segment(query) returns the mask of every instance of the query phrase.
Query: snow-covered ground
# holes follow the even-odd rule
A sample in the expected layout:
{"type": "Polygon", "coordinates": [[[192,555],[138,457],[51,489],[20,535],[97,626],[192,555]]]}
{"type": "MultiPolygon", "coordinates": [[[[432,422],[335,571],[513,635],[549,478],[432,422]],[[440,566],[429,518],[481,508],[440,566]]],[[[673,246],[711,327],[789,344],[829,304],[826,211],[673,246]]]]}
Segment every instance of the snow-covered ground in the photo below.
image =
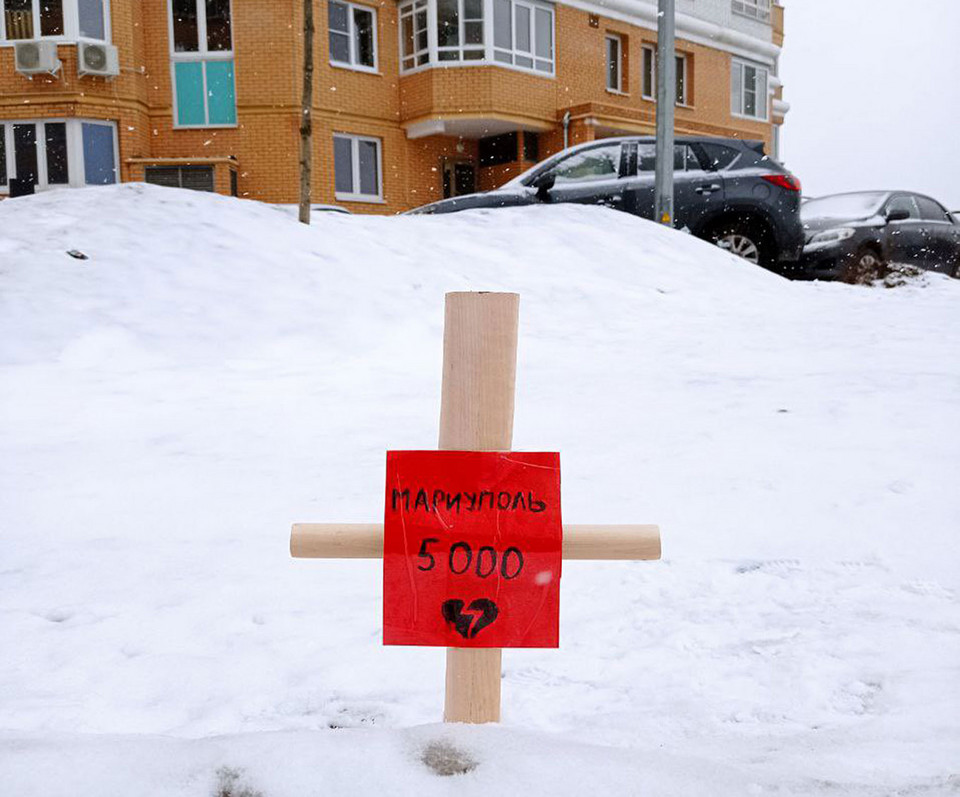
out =
{"type": "Polygon", "coordinates": [[[309,230],[268,205],[138,185],[52,193],[0,203],[0,795],[4,797],[205,796],[222,786],[270,797],[323,794],[960,795],[960,283],[935,274],[895,290],[785,281],[686,236],[604,209],[562,206],[409,218],[320,215],[309,230]],[[562,451],[565,522],[657,522],[663,530],[663,562],[565,564],[561,603],[561,649],[505,651],[502,726],[441,726],[443,651],[380,645],[380,568],[377,562],[292,560],[287,549],[290,522],[381,519],[385,449],[432,448],[436,443],[444,291],[468,288],[521,292],[521,341],[515,448],[562,451]],[[421,763],[422,750],[446,739],[478,763],[470,773],[443,779],[421,763]]]}

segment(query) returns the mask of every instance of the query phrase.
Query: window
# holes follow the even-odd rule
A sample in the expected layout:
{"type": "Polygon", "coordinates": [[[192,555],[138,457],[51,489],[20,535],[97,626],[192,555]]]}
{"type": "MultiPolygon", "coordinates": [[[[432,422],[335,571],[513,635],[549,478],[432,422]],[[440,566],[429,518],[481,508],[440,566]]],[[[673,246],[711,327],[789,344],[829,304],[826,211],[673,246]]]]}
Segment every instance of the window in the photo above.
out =
{"type": "MultiPolygon", "coordinates": [[[[643,45],[641,49],[641,94],[644,99],[655,101],[657,92],[656,48],[651,45],[643,45]]],[[[690,101],[689,64],[688,56],[681,54],[676,56],[675,101],[677,105],[688,105],[690,101]]]]}
{"type": "Polygon", "coordinates": [[[67,153],[66,124],[62,122],[44,124],[45,132],[45,142],[47,169],[47,181],[49,185],[69,184],[67,153]]]}
{"type": "Polygon", "coordinates": [[[381,160],[380,155],[381,143],[379,139],[357,136],[336,134],[333,138],[334,147],[335,193],[337,199],[357,201],[382,201],[381,178],[381,160]]]}
{"type": "Polygon", "coordinates": [[[14,162],[16,177],[22,180],[30,180],[36,185],[42,184],[39,171],[39,151],[37,145],[37,125],[33,123],[12,124],[14,162]]]}
{"type": "Polygon", "coordinates": [[[907,211],[909,219],[915,220],[919,220],[919,212],[912,196],[906,195],[897,195],[888,201],[885,213],[889,214],[895,211],[907,211]]]}
{"type": "Polygon", "coordinates": [[[914,196],[919,208],[921,218],[933,221],[950,222],[951,220],[946,212],[938,203],[933,200],[923,196],[914,196]]]}
{"type": "Polygon", "coordinates": [[[115,123],[80,119],[51,119],[47,120],[12,121],[0,125],[0,186],[8,184],[10,178],[26,179],[42,190],[49,187],[111,184],[117,182],[118,171],[115,123]]]}
{"type": "Polygon", "coordinates": [[[429,63],[427,0],[417,0],[400,7],[401,67],[404,72],[429,63]]]}
{"type": "Polygon", "coordinates": [[[723,145],[710,142],[704,142],[700,145],[706,153],[709,160],[709,165],[712,170],[720,170],[725,168],[731,164],[739,156],[739,152],[734,148],[723,145]]]}
{"type": "Polygon", "coordinates": [[[485,54],[483,32],[483,0],[437,0],[437,48],[439,61],[483,60],[485,54]]]}
{"type": "MultiPolygon", "coordinates": [[[[693,171],[702,169],[700,162],[691,147],[685,144],[674,145],[674,171],[693,171]]],[[[639,144],[637,148],[637,168],[639,173],[652,173],[656,171],[656,144],[639,144]]]]}
{"type": "Polygon", "coordinates": [[[478,142],[478,159],[480,166],[500,165],[516,161],[518,156],[518,136],[515,131],[503,134],[481,138],[478,142]]]}
{"type": "Polygon", "coordinates": [[[554,14],[552,6],[537,0],[408,0],[400,5],[400,71],[405,72],[424,66],[454,62],[493,62],[552,75],[555,61],[554,14]],[[492,37],[486,32],[489,26],[492,37]]]}
{"type": "Polygon", "coordinates": [[[214,192],[214,171],[212,166],[146,166],[144,176],[145,182],[161,186],[209,192],[214,192]]]}
{"type": "Polygon", "coordinates": [[[172,73],[174,91],[175,127],[234,126],[237,122],[230,0],[169,0],[171,15],[170,25],[172,73]]]}
{"type": "Polygon", "coordinates": [[[115,141],[116,132],[113,125],[93,122],[81,122],[84,181],[86,185],[102,185],[113,184],[117,182],[117,175],[115,141]]]}
{"type": "Polygon", "coordinates": [[[33,39],[43,37],[55,37],[64,35],[64,23],[63,0],[4,0],[4,18],[7,40],[33,39]]]}
{"type": "Polygon", "coordinates": [[[606,63],[606,86],[607,90],[620,93],[622,91],[621,68],[621,40],[619,36],[610,34],[605,37],[606,63]]]}
{"type": "Polygon", "coordinates": [[[768,72],[766,68],[734,59],[732,66],[732,114],[763,120],[767,120],[767,112],[768,100],[767,94],[768,72]]]}
{"type": "Polygon", "coordinates": [[[78,0],[78,13],[79,33],[80,37],[98,40],[106,40],[106,24],[107,12],[105,7],[109,0],[78,0]]]}
{"type": "Polygon", "coordinates": [[[621,155],[621,144],[609,144],[593,147],[579,151],[563,159],[552,171],[557,185],[586,182],[610,179],[615,179],[619,176],[621,155]]]}
{"type": "Polygon", "coordinates": [[[656,95],[655,60],[655,51],[654,47],[646,45],[642,47],[642,97],[650,100],[654,100],[656,95]]]}
{"type": "Polygon", "coordinates": [[[553,41],[554,13],[552,8],[518,0],[494,0],[494,61],[552,74],[554,70],[554,45],[553,41]]]}
{"type": "Polygon", "coordinates": [[[106,41],[109,35],[108,0],[0,0],[1,13],[0,20],[0,40],[14,41],[41,38],[54,38],[74,42],[78,37],[106,41]]]}
{"type": "Polygon", "coordinates": [[[769,22],[771,17],[771,0],[732,0],[732,9],[734,13],[753,18],[765,22],[769,22]]]}
{"type": "Polygon", "coordinates": [[[350,66],[357,69],[376,70],[376,13],[374,9],[335,0],[330,0],[328,4],[328,18],[330,59],[331,63],[350,66]]]}
{"type": "Polygon", "coordinates": [[[687,68],[688,60],[685,55],[676,55],[676,84],[675,91],[676,103],[680,105],[688,105],[688,91],[687,68]]]}

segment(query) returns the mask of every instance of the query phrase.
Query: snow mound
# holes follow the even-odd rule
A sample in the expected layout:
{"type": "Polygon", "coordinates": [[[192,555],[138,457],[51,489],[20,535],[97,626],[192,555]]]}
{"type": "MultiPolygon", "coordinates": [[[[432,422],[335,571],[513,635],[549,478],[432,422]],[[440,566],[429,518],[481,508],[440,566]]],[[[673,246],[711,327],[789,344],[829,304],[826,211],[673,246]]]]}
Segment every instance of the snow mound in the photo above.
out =
{"type": "Polygon", "coordinates": [[[365,356],[392,344],[369,328],[368,319],[376,318],[381,329],[413,331],[438,318],[445,290],[520,290],[525,301],[524,319],[529,326],[547,316],[568,317],[571,308],[597,311],[589,327],[570,330],[576,336],[604,334],[606,322],[648,311],[666,296],[680,294],[684,311],[710,314],[714,296],[727,291],[749,293],[754,301],[765,295],[788,295],[789,287],[780,279],[688,236],[681,236],[634,217],[590,207],[534,207],[505,211],[481,211],[451,216],[393,218],[316,214],[310,230],[275,207],[208,194],[173,191],[143,184],[128,184],[95,191],[56,192],[2,204],[0,211],[7,265],[17,275],[5,320],[20,332],[0,342],[4,359],[73,357],[84,363],[128,358],[133,345],[152,355],[218,360],[239,354],[268,356],[263,342],[283,346],[321,339],[334,355],[365,356]],[[65,253],[80,251],[90,260],[76,260],[65,253]],[[603,289],[599,296],[583,289],[589,284],[603,289]]]}
{"type": "Polygon", "coordinates": [[[311,793],[522,793],[697,794],[829,794],[950,793],[960,735],[955,696],[960,645],[957,569],[960,463],[960,283],[935,275],[896,290],[788,282],[689,236],[603,208],[533,207],[429,217],[318,216],[308,229],[274,206],[130,183],[0,202],[0,637],[0,795],[210,794],[220,774],[266,797],[311,793]],[[521,334],[515,448],[562,451],[566,522],[658,522],[666,555],[662,563],[567,563],[563,572],[560,651],[508,651],[504,658],[504,727],[441,729],[442,652],[380,646],[380,567],[374,562],[291,561],[286,540],[292,520],[370,521],[380,517],[385,448],[431,448],[436,441],[444,292],[452,290],[512,290],[521,293],[521,334]],[[479,763],[474,771],[444,779],[425,768],[418,750],[447,733],[479,763]]]}

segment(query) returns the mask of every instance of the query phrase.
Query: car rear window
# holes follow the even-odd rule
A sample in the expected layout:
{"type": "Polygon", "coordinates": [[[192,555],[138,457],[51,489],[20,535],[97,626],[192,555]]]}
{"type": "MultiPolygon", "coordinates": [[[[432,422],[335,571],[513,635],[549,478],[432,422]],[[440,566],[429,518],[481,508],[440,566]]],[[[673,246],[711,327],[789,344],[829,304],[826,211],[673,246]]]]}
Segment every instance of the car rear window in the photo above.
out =
{"type": "Polygon", "coordinates": [[[703,143],[701,144],[709,159],[710,167],[716,170],[720,170],[729,166],[738,157],[739,153],[737,149],[720,144],[712,143],[703,143]]]}

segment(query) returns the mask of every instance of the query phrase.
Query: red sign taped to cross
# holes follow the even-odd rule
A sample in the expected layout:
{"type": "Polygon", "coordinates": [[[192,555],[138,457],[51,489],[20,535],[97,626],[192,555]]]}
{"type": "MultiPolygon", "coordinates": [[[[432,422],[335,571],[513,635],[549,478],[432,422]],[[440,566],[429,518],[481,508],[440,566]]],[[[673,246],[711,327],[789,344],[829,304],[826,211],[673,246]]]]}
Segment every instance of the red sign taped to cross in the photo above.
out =
{"type": "Polygon", "coordinates": [[[542,452],[388,451],[384,537],[384,644],[460,647],[559,647],[559,594],[562,554],[559,454],[542,452]]]}

